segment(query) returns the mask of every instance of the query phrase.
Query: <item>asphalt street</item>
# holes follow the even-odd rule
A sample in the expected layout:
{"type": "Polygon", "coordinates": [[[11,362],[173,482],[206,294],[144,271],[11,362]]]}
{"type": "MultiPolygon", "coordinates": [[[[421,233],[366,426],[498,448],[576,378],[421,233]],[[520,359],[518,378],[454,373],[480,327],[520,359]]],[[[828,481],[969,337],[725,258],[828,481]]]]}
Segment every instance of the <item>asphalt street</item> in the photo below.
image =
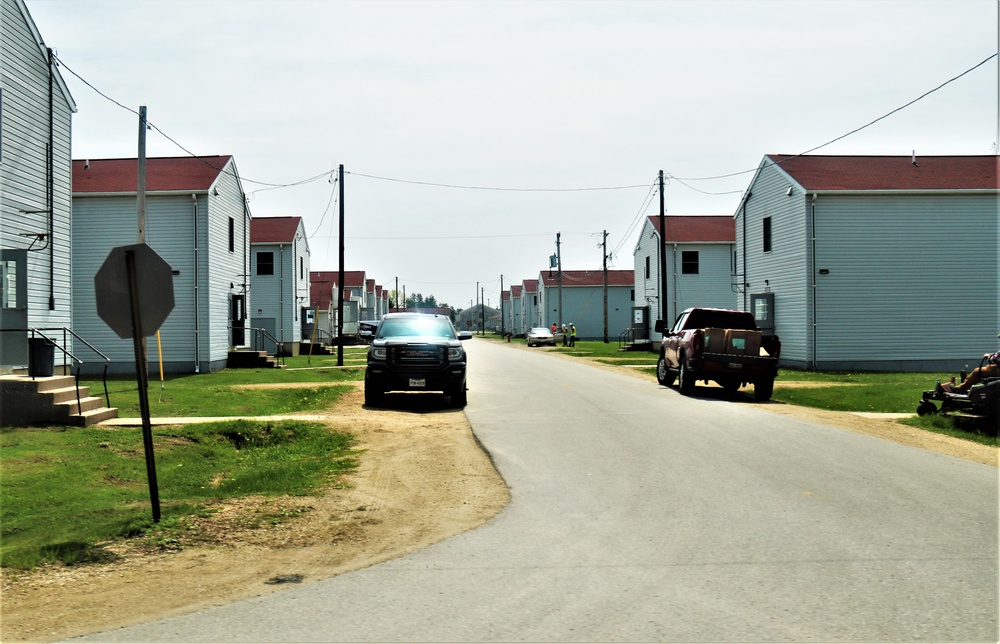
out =
{"type": "Polygon", "coordinates": [[[511,504],[486,525],[415,553],[356,572],[213,609],[92,636],[93,641],[355,641],[998,641],[998,469],[827,426],[807,423],[745,404],[707,396],[686,398],[656,384],[534,351],[474,339],[467,343],[470,356],[468,419],[511,490],[511,504]]]}

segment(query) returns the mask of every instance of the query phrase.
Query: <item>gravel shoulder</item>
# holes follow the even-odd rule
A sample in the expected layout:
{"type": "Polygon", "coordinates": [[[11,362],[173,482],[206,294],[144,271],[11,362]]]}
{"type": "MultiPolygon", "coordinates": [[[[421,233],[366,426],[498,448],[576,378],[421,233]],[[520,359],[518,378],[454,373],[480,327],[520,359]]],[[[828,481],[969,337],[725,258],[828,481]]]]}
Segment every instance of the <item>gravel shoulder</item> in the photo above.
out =
{"type": "MultiPolygon", "coordinates": [[[[366,409],[360,385],[323,414],[330,427],[355,432],[362,453],[359,470],[346,478],[347,487],[332,488],[316,497],[252,498],[218,504],[211,518],[191,520],[191,539],[168,549],[153,549],[126,542],[105,545],[114,558],[110,563],[75,566],[48,566],[23,574],[0,569],[3,616],[0,641],[57,641],[270,593],[289,583],[308,583],[401,556],[486,523],[509,502],[507,487],[476,440],[463,412],[425,406],[419,397],[397,399],[399,410],[366,409]]],[[[770,403],[746,403],[752,406],[989,465],[997,466],[998,449],[923,431],[888,420],[770,403]]],[[[630,367],[593,364],[649,381],[656,379],[630,367]]]]}

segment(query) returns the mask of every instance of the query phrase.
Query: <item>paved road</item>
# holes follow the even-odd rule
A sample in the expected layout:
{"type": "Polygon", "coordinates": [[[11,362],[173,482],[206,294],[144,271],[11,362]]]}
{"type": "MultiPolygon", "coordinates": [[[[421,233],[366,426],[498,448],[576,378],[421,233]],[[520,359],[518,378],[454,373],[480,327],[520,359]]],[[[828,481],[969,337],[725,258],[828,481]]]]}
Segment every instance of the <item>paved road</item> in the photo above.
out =
{"type": "Polygon", "coordinates": [[[487,525],[414,554],[339,577],[219,608],[95,636],[102,641],[994,641],[998,640],[998,469],[770,413],[743,404],[708,398],[686,398],[651,383],[542,354],[476,340],[469,344],[472,363],[468,417],[511,489],[512,503],[487,525]]]}

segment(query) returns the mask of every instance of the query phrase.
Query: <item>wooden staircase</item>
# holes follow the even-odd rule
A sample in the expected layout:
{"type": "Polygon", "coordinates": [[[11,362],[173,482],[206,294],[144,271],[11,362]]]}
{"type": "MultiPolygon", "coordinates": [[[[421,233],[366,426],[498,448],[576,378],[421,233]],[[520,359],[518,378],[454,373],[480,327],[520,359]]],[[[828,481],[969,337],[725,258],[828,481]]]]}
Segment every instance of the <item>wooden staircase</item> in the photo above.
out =
{"type": "Polygon", "coordinates": [[[227,368],[284,368],[285,365],[278,364],[276,359],[265,351],[237,350],[228,352],[227,368]]]}
{"type": "Polygon", "coordinates": [[[118,409],[104,406],[104,399],[90,395],[89,387],[80,386],[78,396],[75,378],[71,376],[32,377],[18,375],[0,377],[0,425],[17,426],[49,424],[87,427],[118,416],[118,409]]]}

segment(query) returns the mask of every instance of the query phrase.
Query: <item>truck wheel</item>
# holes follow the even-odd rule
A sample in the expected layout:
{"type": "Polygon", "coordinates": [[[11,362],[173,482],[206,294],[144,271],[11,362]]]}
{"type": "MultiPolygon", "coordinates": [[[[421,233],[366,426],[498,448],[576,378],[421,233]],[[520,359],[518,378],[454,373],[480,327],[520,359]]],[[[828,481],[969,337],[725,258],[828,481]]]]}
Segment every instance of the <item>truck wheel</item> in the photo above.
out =
{"type": "Polygon", "coordinates": [[[463,385],[461,389],[455,390],[450,394],[450,398],[452,406],[460,408],[466,407],[467,403],[467,390],[463,385]]]}
{"type": "Polygon", "coordinates": [[[758,381],[754,383],[754,395],[755,399],[763,401],[769,400],[772,396],[773,392],[774,384],[773,380],[765,380],[763,381],[758,381]]]}
{"type": "Polygon", "coordinates": [[[378,407],[384,405],[385,393],[377,389],[373,386],[370,386],[366,384],[364,394],[365,405],[367,406],[378,407]]]}
{"type": "Polygon", "coordinates": [[[656,373],[658,383],[663,386],[670,386],[674,383],[676,376],[666,365],[665,357],[661,355],[658,361],[656,373]]]}
{"type": "Polygon", "coordinates": [[[678,383],[678,389],[681,394],[686,395],[690,395],[694,392],[696,379],[695,379],[686,366],[686,358],[682,355],[679,362],[678,383]]]}

